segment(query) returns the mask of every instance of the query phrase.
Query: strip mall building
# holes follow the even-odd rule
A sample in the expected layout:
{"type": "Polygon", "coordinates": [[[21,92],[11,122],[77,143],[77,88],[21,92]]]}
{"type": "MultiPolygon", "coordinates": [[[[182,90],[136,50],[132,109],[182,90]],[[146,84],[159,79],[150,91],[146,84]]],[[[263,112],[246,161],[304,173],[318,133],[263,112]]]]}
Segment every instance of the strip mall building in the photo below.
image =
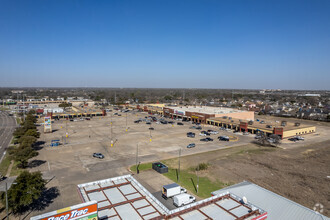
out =
{"type": "Polygon", "coordinates": [[[259,120],[255,120],[255,116],[253,111],[246,111],[228,108],[201,106],[186,106],[178,107],[166,106],[163,104],[146,104],[144,105],[130,106],[131,109],[138,109],[142,111],[147,112],[150,114],[156,114],[175,119],[179,118],[187,121],[191,121],[204,124],[207,124],[219,127],[223,127],[237,131],[244,132],[249,132],[253,134],[260,132],[263,132],[268,135],[275,134],[279,136],[283,139],[306,134],[315,133],[317,127],[308,125],[300,125],[300,123],[296,123],[288,122],[284,127],[277,121],[266,121],[261,124],[259,120]]]}
{"type": "Polygon", "coordinates": [[[205,124],[207,123],[207,119],[211,118],[220,117],[224,117],[224,116],[232,118],[250,120],[254,120],[254,112],[250,111],[245,111],[234,109],[228,108],[214,107],[200,106],[202,107],[189,106],[186,106],[182,107],[164,107],[163,110],[163,115],[171,118],[176,119],[178,118],[199,123],[203,123],[205,124]]]}

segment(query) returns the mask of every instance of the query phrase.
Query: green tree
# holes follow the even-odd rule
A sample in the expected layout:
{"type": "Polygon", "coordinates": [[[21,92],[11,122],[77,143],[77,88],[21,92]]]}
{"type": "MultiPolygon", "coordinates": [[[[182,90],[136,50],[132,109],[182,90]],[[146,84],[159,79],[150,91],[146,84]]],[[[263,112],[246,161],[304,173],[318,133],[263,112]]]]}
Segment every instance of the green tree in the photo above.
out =
{"type": "Polygon", "coordinates": [[[26,131],[24,127],[18,127],[18,129],[17,127],[13,133],[13,135],[17,138],[19,138],[24,135],[26,131]]]}
{"type": "Polygon", "coordinates": [[[34,151],[32,147],[28,146],[24,147],[14,148],[12,148],[9,152],[13,159],[19,163],[18,166],[22,168],[26,168],[28,164],[28,160],[33,157],[38,155],[38,152],[34,151]]]}
{"type": "Polygon", "coordinates": [[[30,129],[25,132],[25,136],[32,136],[36,138],[39,138],[40,137],[40,133],[35,129],[30,129]]]}
{"type": "MultiPolygon", "coordinates": [[[[27,171],[23,171],[16,179],[16,184],[13,184],[8,191],[8,201],[9,209],[15,213],[21,213],[29,208],[29,206],[35,201],[40,198],[42,193],[45,188],[46,182],[42,177],[41,171],[31,173],[27,171]]],[[[1,198],[3,204],[5,204],[5,197],[3,192],[1,198]]]]}
{"type": "Polygon", "coordinates": [[[18,143],[22,144],[20,145],[31,146],[36,143],[37,139],[37,138],[33,136],[29,136],[25,135],[21,137],[20,137],[18,141],[18,143]]]}
{"type": "Polygon", "coordinates": [[[64,102],[60,104],[59,103],[59,107],[65,108],[63,109],[65,110],[67,108],[73,106],[71,105],[73,104],[64,102]]]}

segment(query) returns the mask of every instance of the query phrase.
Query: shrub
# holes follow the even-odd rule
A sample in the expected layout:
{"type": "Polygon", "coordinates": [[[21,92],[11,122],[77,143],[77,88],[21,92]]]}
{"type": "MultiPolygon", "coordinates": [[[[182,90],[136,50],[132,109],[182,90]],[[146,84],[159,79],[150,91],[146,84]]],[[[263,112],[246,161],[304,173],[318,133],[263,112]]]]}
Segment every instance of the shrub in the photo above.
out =
{"type": "Polygon", "coordinates": [[[198,164],[198,166],[196,168],[196,170],[207,170],[209,166],[209,164],[207,163],[202,163],[198,164]]]}

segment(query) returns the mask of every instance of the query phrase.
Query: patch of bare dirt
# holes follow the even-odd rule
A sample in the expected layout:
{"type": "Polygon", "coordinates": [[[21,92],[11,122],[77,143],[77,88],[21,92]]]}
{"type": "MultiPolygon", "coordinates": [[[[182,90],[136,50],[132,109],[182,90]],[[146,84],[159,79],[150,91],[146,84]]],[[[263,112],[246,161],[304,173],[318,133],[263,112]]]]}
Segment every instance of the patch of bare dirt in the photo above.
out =
{"type": "Polygon", "coordinates": [[[330,216],[330,179],[327,177],[330,176],[330,140],[312,145],[295,148],[279,149],[273,149],[251,145],[234,148],[226,150],[203,153],[182,158],[182,163],[184,167],[196,166],[198,163],[207,162],[211,165],[207,173],[208,177],[214,180],[218,180],[225,182],[237,183],[246,180],[250,181],[287,198],[312,209],[316,203],[320,203],[324,205],[324,215],[330,216]]]}

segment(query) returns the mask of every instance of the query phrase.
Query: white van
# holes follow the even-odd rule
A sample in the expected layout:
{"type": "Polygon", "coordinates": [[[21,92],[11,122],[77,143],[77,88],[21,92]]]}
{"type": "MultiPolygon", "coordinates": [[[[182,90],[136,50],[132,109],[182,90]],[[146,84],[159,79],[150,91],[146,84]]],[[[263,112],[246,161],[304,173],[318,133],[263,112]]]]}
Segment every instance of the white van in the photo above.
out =
{"type": "Polygon", "coordinates": [[[196,200],[194,196],[184,193],[182,194],[180,194],[173,197],[173,199],[174,205],[178,207],[189,204],[195,201],[196,200]]]}

